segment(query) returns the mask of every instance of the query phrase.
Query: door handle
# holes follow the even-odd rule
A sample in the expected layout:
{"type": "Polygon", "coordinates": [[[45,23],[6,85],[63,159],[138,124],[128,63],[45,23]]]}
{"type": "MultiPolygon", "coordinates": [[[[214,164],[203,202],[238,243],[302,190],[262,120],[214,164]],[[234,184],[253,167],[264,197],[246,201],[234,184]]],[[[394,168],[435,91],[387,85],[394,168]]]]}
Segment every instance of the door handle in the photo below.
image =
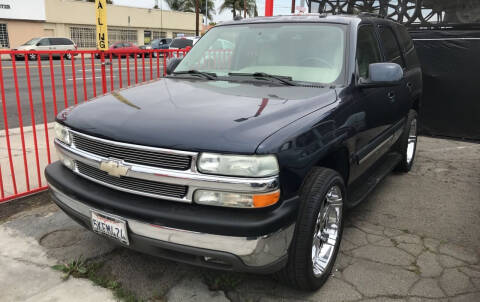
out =
{"type": "Polygon", "coordinates": [[[410,82],[409,81],[406,85],[407,88],[411,93],[413,89],[413,84],[410,82]]]}
{"type": "Polygon", "coordinates": [[[394,101],[395,100],[395,96],[396,96],[395,92],[391,91],[387,93],[387,97],[388,97],[390,101],[394,101]]]}

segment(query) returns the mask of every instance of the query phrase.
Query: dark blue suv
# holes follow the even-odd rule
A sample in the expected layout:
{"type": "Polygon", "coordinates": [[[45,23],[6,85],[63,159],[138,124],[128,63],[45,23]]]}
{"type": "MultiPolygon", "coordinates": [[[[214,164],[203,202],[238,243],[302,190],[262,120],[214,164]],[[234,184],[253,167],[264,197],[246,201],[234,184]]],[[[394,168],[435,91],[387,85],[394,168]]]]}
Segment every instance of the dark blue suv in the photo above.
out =
{"type": "Polygon", "coordinates": [[[327,279],[334,264],[342,236],[345,210],[360,203],[391,170],[409,172],[414,161],[417,142],[417,117],[422,93],[421,70],[411,38],[403,26],[384,19],[368,16],[333,16],[305,15],[249,19],[224,23],[215,27],[199,40],[184,59],[170,59],[167,77],[99,97],[89,102],[65,110],[57,116],[55,145],[61,160],[48,166],[45,171],[53,201],[75,220],[87,228],[126,247],[174,260],[217,269],[262,273],[276,273],[281,279],[298,288],[310,290],[320,287],[327,279]]]}

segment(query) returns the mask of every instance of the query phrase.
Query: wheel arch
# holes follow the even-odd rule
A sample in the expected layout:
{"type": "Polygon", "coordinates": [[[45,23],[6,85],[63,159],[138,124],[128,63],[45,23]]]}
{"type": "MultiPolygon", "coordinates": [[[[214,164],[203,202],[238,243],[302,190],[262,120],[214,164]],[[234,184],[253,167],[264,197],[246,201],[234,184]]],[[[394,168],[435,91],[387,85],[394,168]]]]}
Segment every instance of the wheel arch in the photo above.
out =
{"type": "Polygon", "coordinates": [[[347,184],[349,179],[350,173],[350,155],[348,148],[345,146],[341,146],[333,150],[332,150],[319,160],[315,165],[315,167],[322,167],[329,168],[336,171],[341,175],[344,180],[345,184],[347,184]]]}

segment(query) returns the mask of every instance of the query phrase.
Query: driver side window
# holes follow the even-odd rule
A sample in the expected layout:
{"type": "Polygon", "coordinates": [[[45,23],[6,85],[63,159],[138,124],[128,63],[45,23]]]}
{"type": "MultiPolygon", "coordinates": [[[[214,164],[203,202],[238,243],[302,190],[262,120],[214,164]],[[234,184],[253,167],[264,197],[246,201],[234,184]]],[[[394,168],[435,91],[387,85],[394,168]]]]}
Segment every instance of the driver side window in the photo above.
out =
{"type": "Polygon", "coordinates": [[[359,28],[358,32],[357,47],[357,59],[358,71],[359,77],[366,79],[369,77],[369,64],[381,62],[381,59],[379,47],[377,40],[375,36],[374,29],[373,25],[364,25],[359,28]]]}

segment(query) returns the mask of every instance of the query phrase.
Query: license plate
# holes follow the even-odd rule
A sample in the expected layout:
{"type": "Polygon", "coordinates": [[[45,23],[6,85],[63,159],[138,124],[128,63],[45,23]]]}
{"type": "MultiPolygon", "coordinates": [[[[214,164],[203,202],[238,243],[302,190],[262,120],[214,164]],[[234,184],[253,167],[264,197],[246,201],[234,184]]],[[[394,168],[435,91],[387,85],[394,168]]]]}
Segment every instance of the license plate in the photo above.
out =
{"type": "Polygon", "coordinates": [[[97,233],[117,240],[121,242],[122,244],[129,245],[127,230],[127,226],[126,221],[106,214],[92,211],[91,214],[91,222],[93,231],[97,233]]]}

